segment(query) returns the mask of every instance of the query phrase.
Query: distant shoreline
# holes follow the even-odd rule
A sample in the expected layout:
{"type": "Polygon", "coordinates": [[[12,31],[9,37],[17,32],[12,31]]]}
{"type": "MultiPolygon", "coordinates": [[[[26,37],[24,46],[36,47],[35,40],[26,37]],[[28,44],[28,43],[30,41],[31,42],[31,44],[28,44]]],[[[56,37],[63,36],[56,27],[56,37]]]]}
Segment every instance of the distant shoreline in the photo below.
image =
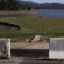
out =
{"type": "Polygon", "coordinates": [[[1,10],[0,13],[0,15],[12,15],[23,14],[36,14],[38,12],[34,12],[33,10],[16,10],[18,11],[11,10],[13,11],[9,10],[1,10]]]}

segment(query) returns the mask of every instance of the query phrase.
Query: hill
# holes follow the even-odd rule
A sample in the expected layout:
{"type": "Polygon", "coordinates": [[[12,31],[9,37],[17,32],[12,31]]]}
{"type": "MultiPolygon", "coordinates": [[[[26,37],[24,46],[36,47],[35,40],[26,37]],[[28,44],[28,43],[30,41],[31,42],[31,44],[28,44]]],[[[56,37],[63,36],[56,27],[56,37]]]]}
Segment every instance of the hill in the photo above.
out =
{"type": "Polygon", "coordinates": [[[30,1],[20,1],[24,4],[28,4],[27,5],[34,9],[64,9],[64,4],[58,3],[40,3],[42,4],[32,2],[30,1]]]}

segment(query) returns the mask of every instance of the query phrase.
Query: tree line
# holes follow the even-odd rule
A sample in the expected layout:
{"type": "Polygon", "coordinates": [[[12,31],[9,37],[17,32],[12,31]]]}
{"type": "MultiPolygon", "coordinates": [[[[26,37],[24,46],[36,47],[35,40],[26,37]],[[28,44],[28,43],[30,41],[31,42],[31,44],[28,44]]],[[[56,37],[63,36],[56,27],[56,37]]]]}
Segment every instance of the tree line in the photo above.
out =
{"type": "Polygon", "coordinates": [[[20,3],[19,1],[15,0],[0,0],[0,10],[21,10],[25,9],[30,10],[31,8],[26,4],[20,3]]]}
{"type": "Polygon", "coordinates": [[[36,9],[64,9],[64,4],[56,3],[45,3],[43,4],[39,4],[39,8],[37,5],[35,8],[36,9]]]}
{"type": "Polygon", "coordinates": [[[24,2],[23,3],[23,4],[27,4],[29,6],[34,9],[64,9],[64,4],[58,3],[39,3],[41,4],[32,2],[26,1],[24,2]]]}

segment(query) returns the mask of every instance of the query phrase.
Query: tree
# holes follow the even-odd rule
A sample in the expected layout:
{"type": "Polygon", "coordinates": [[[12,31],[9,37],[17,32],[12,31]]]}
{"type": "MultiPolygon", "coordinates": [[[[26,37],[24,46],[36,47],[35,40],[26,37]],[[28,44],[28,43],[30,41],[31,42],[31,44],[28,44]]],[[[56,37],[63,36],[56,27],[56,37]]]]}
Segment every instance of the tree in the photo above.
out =
{"type": "Polygon", "coordinates": [[[31,9],[29,7],[24,4],[23,4],[16,0],[0,0],[0,10],[13,10],[26,9],[31,9]]]}

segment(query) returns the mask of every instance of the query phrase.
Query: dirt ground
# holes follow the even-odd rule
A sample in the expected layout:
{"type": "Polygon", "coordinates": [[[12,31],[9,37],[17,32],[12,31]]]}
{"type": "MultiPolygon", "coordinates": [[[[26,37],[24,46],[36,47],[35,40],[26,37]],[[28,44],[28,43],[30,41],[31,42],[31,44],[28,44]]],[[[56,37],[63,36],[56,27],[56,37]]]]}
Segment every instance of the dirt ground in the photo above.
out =
{"type": "Polygon", "coordinates": [[[34,43],[26,42],[18,42],[16,43],[11,43],[11,49],[49,49],[49,43],[47,42],[32,42],[34,43]]]}
{"type": "Polygon", "coordinates": [[[49,54],[49,43],[47,42],[32,42],[34,43],[26,42],[19,42],[15,43],[11,43],[11,59],[23,59],[21,60],[26,59],[39,59],[48,58],[49,54]]]}

